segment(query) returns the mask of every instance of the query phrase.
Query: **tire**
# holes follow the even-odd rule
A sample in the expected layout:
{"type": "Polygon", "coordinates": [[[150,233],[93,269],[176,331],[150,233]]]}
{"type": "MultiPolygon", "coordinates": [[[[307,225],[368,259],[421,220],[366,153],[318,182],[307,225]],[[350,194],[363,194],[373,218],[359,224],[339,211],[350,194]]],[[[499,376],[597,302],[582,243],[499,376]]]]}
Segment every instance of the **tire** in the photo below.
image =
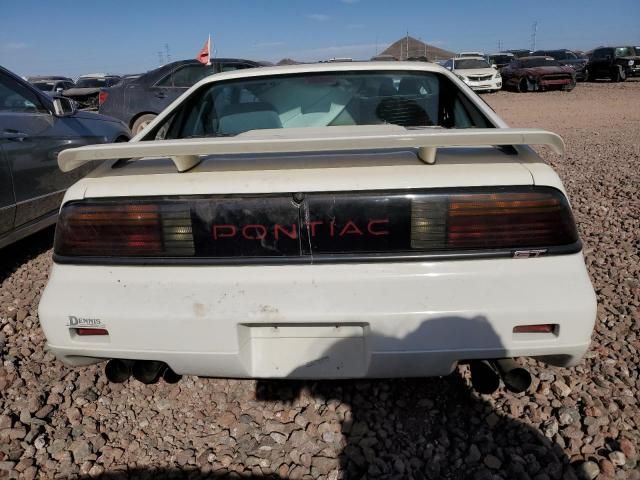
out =
{"type": "Polygon", "coordinates": [[[572,82],[568,85],[563,86],[563,90],[567,92],[569,92],[573,90],[575,88],[576,84],[576,80],[572,78],[572,82]]]}
{"type": "Polygon", "coordinates": [[[587,82],[593,82],[595,79],[593,75],[590,71],[588,67],[585,67],[584,74],[584,81],[587,82]]]}
{"type": "Polygon", "coordinates": [[[137,135],[141,131],[152,121],[156,118],[156,114],[143,114],[135,120],[131,128],[133,135],[137,135]]]}
{"type": "Polygon", "coordinates": [[[612,69],[611,80],[614,82],[622,82],[626,80],[626,73],[624,69],[620,66],[615,66],[613,70],[612,69]]]}
{"type": "Polygon", "coordinates": [[[529,91],[529,84],[528,80],[524,77],[518,82],[517,87],[517,91],[520,93],[525,93],[529,91]]]}

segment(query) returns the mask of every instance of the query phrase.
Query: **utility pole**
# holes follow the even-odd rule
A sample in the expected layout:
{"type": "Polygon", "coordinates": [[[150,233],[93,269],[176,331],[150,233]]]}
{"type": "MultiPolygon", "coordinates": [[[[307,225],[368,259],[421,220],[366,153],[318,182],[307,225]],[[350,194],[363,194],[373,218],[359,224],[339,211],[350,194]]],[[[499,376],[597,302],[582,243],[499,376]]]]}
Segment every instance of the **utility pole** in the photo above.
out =
{"type": "Polygon", "coordinates": [[[159,51],[157,52],[158,56],[159,66],[160,66],[164,65],[163,52],[161,51],[159,51]]]}
{"type": "Polygon", "coordinates": [[[166,63],[170,63],[171,61],[171,56],[169,51],[169,47],[168,43],[165,43],[164,45],[165,53],[166,63]]]}
{"type": "Polygon", "coordinates": [[[536,49],[536,42],[537,32],[538,22],[534,21],[532,25],[531,44],[531,51],[535,51],[536,49]]]}
{"type": "Polygon", "coordinates": [[[406,55],[405,59],[406,61],[409,57],[409,38],[408,31],[407,29],[406,36],[406,55]]]}

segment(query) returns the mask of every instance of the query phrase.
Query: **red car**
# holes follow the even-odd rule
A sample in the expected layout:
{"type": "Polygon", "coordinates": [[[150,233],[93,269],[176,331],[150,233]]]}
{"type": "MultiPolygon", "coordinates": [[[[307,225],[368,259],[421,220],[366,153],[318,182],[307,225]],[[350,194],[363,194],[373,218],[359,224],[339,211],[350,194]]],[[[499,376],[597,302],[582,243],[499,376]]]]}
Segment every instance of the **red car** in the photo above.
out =
{"type": "Polygon", "coordinates": [[[517,90],[519,92],[543,91],[553,89],[562,89],[566,91],[571,91],[576,85],[575,71],[570,67],[561,66],[559,62],[550,57],[538,56],[532,56],[515,59],[501,70],[504,88],[517,90]]]}

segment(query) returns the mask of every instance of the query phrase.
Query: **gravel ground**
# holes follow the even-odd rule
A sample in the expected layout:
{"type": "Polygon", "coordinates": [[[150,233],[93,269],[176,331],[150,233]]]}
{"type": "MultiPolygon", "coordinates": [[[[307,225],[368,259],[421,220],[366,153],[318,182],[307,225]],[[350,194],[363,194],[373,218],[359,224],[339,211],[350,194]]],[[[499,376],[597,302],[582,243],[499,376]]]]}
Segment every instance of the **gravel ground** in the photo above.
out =
{"type": "Polygon", "coordinates": [[[580,84],[572,93],[558,92],[523,94],[504,92],[483,96],[512,126],[539,126],[561,133],[567,142],[567,155],[562,158],[542,152],[561,175],[570,195],[585,247],[586,262],[599,299],[598,320],[592,348],[582,364],[572,369],[548,368],[528,360],[535,379],[529,392],[517,395],[501,391],[491,396],[476,395],[469,387],[466,367],[446,378],[367,382],[259,382],[188,377],[173,386],[165,383],[149,386],[133,381],[118,385],[107,384],[100,365],[69,370],[44,351],[44,338],[37,319],[37,305],[51,261],[51,229],[1,251],[0,266],[0,478],[183,478],[221,477],[252,478],[438,478],[509,479],[640,478],[638,451],[640,443],[639,379],[640,349],[640,260],[640,203],[637,191],[640,184],[640,81],[629,81],[623,84],[580,84]]]}

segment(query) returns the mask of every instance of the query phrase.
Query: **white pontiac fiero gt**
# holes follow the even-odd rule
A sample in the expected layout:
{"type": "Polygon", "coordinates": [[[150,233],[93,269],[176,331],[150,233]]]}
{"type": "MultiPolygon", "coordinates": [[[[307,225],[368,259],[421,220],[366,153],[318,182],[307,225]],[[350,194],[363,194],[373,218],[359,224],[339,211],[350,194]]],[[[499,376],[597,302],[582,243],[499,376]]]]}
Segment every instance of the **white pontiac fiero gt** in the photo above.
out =
{"type": "Polygon", "coordinates": [[[336,379],[341,378],[448,375],[459,362],[470,362],[473,381],[480,391],[494,391],[501,378],[511,390],[526,389],[528,373],[508,358],[530,356],[561,367],[576,364],[588,348],[596,314],[595,296],[583,261],[580,242],[567,197],[559,178],[529,145],[546,145],[559,154],[565,148],[560,136],[538,129],[511,129],[457,77],[439,66],[417,62],[360,62],[271,67],[215,74],[193,86],[129,143],[90,146],[62,151],[58,160],[64,172],[90,161],[108,160],[66,192],[56,232],[53,269],[38,310],[49,348],[64,362],[75,366],[108,359],[107,377],[122,382],[132,374],[146,383],[187,374],[222,377],[336,379]]]}

